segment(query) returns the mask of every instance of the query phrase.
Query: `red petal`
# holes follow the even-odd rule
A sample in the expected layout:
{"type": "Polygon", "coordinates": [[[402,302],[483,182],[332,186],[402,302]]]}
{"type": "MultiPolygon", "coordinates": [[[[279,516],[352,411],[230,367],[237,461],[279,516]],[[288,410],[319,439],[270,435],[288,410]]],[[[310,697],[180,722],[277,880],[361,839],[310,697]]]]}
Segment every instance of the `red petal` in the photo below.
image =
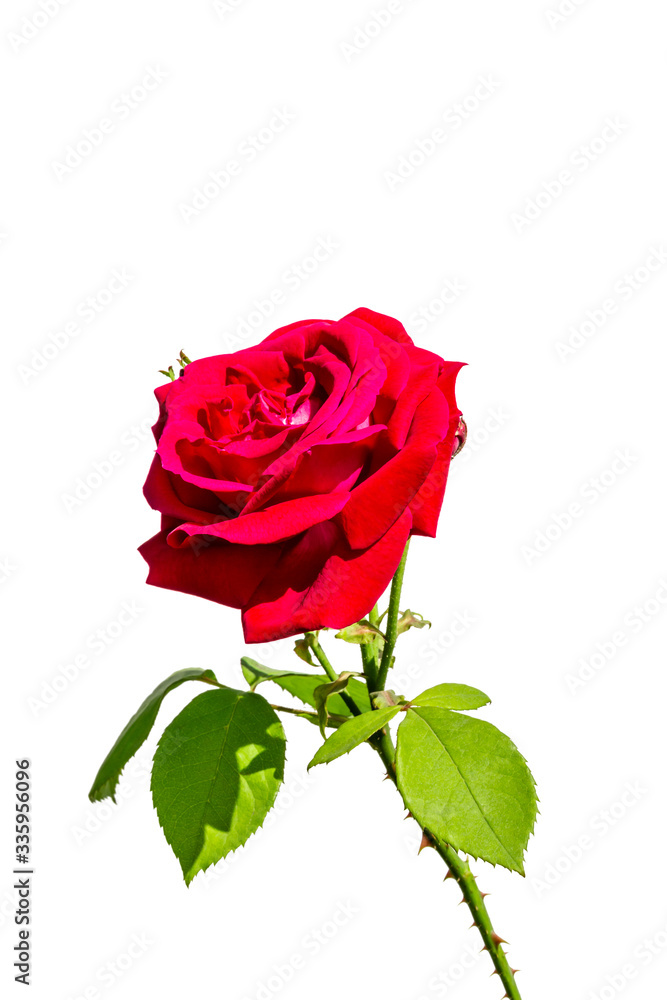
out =
{"type": "Polygon", "coordinates": [[[163,588],[182,592],[207,599],[234,608],[241,608],[246,604],[265,576],[274,566],[282,550],[280,545],[241,546],[201,539],[199,547],[175,549],[168,545],[166,539],[167,531],[163,530],[142,545],[138,550],[149,565],[148,583],[163,588]]]}
{"type": "Polygon", "coordinates": [[[411,527],[411,515],[406,510],[386,534],[374,546],[362,551],[353,551],[335,524],[330,522],[311,528],[304,537],[285,553],[273,570],[264,580],[243,611],[243,623],[245,638],[248,643],[273,641],[279,638],[324,627],[343,628],[367,615],[389,584],[399,564],[411,527]]]}
{"type": "Polygon", "coordinates": [[[337,518],[352,548],[366,548],[383,535],[402,513],[425,482],[437,458],[437,446],[448,425],[449,415],[444,397],[437,388],[417,407],[406,444],[393,458],[353,489],[348,503],[337,518]]]}
{"type": "Polygon", "coordinates": [[[339,492],[322,495],[304,497],[276,504],[264,510],[249,514],[241,513],[238,517],[202,526],[198,524],[181,524],[169,534],[168,543],[174,547],[189,546],[190,539],[207,537],[221,539],[246,546],[275,543],[292,537],[324,521],[330,520],[342,509],[349,498],[349,493],[339,492]]]}

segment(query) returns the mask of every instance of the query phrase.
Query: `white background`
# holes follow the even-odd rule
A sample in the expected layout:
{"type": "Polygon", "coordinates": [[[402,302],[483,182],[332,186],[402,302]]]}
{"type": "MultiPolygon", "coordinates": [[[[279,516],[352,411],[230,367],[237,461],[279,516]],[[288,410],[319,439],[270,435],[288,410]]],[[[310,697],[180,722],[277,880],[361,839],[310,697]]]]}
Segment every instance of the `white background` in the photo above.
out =
{"type": "MultiPolygon", "coordinates": [[[[193,358],[227,351],[256,306],[282,290],[282,301],[237,347],[258,341],[277,326],[302,318],[336,318],[362,304],[401,318],[420,345],[466,362],[457,393],[470,428],[470,443],[453,466],[437,540],[414,541],[403,602],[435,623],[431,632],[410,632],[398,648],[405,695],[446,679],[478,685],[494,699],[483,715],[513,737],[538,778],[541,814],[528,850],[526,878],[475,863],[497,929],[509,942],[524,1000],[655,998],[666,971],[664,639],[667,593],[664,478],[665,92],[667,80],[662,9],[648,0],[565,3],[558,21],[555,3],[406,1],[380,30],[371,17],[387,3],[237,0],[235,4],[58,0],[5,0],[2,7],[0,274],[2,278],[4,477],[2,535],[3,692],[0,929],[3,979],[13,977],[11,782],[15,757],[31,757],[34,780],[34,997],[52,1000],[85,997],[353,998],[500,1000],[501,989],[469,920],[435,853],[416,854],[415,831],[376,757],[366,747],[301,781],[320,738],[313,726],[288,718],[288,786],[270,830],[187,891],[151,806],[146,772],[155,738],[122,778],[119,806],[90,806],[86,794],[100,762],[131,713],[157,682],[179,667],[211,667],[223,682],[239,684],[242,642],[239,613],[195,598],[147,587],[137,546],[158,528],[140,490],[151,459],[152,390],[182,347],[193,358]],[[294,118],[251,162],[239,148],[272,121],[275,108],[294,118]],[[224,192],[211,185],[198,214],[183,209],[231,158],[243,164],[224,192]],[[342,925],[316,955],[310,934],[337,916],[342,925]],[[105,118],[112,126],[92,152],[81,140],[105,118]],[[272,976],[296,954],[304,966],[284,985],[272,976]],[[306,260],[320,239],[337,245],[316,268],[306,260]],[[104,291],[115,268],[127,277],[111,303],[104,291]],[[98,653],[90,645],[100,627],[116,637],[98,653]],[[114,626],[124,602],[135,609],[130,625],[114,626]],[[152,89],[124,100],[153,69],[152,89]],[[91,295],[100,310],[91,323],[84,301],[91,295]],[[131,949],[133,934],[151,943],[131,949]]],[[[274,665],[292,663],[290,640],[252,655],[274,665]]],[[[170,696],[159,721],[166,722],[196,693],[186,685],[170,696]]]]}

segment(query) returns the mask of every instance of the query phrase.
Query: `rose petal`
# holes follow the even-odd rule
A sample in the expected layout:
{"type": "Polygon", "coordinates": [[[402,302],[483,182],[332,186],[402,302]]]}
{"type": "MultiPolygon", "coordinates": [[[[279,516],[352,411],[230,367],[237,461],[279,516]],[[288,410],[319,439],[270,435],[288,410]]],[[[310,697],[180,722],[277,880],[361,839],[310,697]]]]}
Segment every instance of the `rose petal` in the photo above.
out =
{"type": "Polygon", "coordinates": [[[198,524],[181,524],[168,535],[168,543],[175,547],[187,546],[192,538],[204,536],[220,539],[247,546],[273,543],[292,537],[321,522],[330,520],[342,509],[349,498],[349,493],[338,492],[324,495],[303,497],[276,504],[262,511],[247,514],[242,512],[238,517],[204,525],[198,524]]]}
{"type": "Polygon", "coordinates": [[[310,529],[301,540],[288,550],[257,590],[243,610],[244,639],[249,643],[273,641],[279,638],[324,627],[343,628],[366,616],[388,586],[400,562],[411,527],[411,515],[406,510],[386,534],[372,548],[353,552],[335,524],[328,522],[310,529]]]}
{"type": "Polygon", "coordinates": [[[410,503],[410,508],[413,515],[413,534],[435,537],[440,512],[442,505],[455,438],[461,412],[457,405],[455,395],[455,384],[457,375],[463,365],[451,362],[447,363],[438,384],[448,400],[450,414],[447,434],[444,439],[438,446],[438,453],[430,473],[423,485],[410,503]]]}
{"type": "Polygon", "coordinates": [[[281,554],[281,545],[239,546],[202,539],[199,547],[175,549],[168,545],[166,539],[167,531],[163,530],[144,543],[139,550],[149,566],[147,583],[166,589],[179,591],[210,600],[229,607],[241,608],[248,602],[266,574],[270,572],[281,554]]]}
{"type": "Polygon", "coordinates": [[[447,402],[437,387],[417,408],[405,446],[390,460],[352,490],[349,502],[337,518],[352,548],[362,548],[375,543],[399,517],[424,483],[437,458],[437,445],[449,421],[447,402]]]}

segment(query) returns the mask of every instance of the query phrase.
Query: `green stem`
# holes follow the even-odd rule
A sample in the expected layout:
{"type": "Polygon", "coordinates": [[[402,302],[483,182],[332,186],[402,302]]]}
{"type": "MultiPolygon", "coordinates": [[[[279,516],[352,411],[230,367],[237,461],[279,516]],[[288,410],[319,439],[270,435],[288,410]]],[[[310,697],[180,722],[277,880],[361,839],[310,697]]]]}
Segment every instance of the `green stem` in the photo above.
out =
{"type": "Polygon", "coordinates": [[[377,690],[383,690],[385,686],[388,672],[391,665],[393,653],[397,638],[397,625],[399,610],[399,605],[402,586],[409,546],[409,539],[392,582],[385,634],[385,643],[381,661],[377,676],[377,690]]]}
{"type": "MultiPolygon", "coordinates": [[[[462,891],[463,897],[469,908],[474,922],[490,955],[496,971],[506,991],[506,997],[510,1000],[522,1000],[514,976],[502,946],[503,941],[495,932],[481,892],[467,862],[450,845],[439,842],[431,833],[424,831],[426,840],[444,860],[448,868],[447,878],[451,877],[455,879],[462,891]]],[[[383,740],[372,744],[381,758],[392,781],[397,784],[395,770],[395,753],[391,736],[387,733],[383,733],[383,740]]]]}
{"type": "Polygon", "coordinates": [[[481,893],[468,864],[450,845],[440,843],[428,832],[426,835],[439,855],[443,858],[449,870],[448,876],[455,879],[471,912],[474,923],[483,939],[485,948],[489,953],[497,973],[506,991],[506,997],[510,1000],[522,1000],[514,976],[514,971],[510,966],[502,946],[502,940],[494,931],[484,900],[484,894],[481,893]]]}
{"type": "MultiPolygon", "coordinates": [[[[338,680],[338,675],[328,659],[318,640],[314,632],[307,632],[304,637],[306,642],[325,671],[330,680],[334,681],[338,680]]],[[[353,715],[360,715],[361,711],[357,706],[352,698],[343,690],[340,694],[343,700],[353,715]]]]}

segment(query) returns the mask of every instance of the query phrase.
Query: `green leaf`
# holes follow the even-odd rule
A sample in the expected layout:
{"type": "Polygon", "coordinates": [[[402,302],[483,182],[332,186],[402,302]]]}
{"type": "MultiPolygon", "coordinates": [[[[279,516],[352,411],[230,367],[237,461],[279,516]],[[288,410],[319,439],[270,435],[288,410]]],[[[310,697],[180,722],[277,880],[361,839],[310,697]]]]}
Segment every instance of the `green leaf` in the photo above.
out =
{"type": "Polygon", "coordinates": [[[399,705],[366,713],[351,719],[342,724],[325,742],[318,750],[308,765],[308,769],[318,764],[327,763],[348,752],[365,741],[385,725],[401,710],[399,705]]]}
{"type": "Polygon", "coordinates": [[[509,738],[487,722],[441,708],[421,707],[408,710],[398,729],[396,761],[397,784],[407,807],[420,825],[440,840],[470,855],[524,874],[523,856],[528,839],[533,829],[537,808],[534,781],[524,759],[509,738]]]}
{"type": "Polygon", "coordinates": [[[177,716],[164,732],[155,755],[151,784],[154,805],[167,840],[180,862],[186,883],[190,883],[194,876],[239,847],[259,828],[275,800],[283,775],[285,756],[285,735],[280,721],[265,699],[257,694],[225,688],[199,695],[177,716]]]}
{"type": "MultiPolygon", "coordinates": [[[[317,709],[314,692],[318,686],[328,683],[329,679],[326,674],[303,674],[264,666],[247,657],[242,657],[241,664],[245,679],[253,690],[263,681],[273,681],[281,688],[311,707],[317,709]]],[[[370,711],[371,707],[366,685],[353,677],[347,685],[346,692],[362,712],[370,711]]],[[[328,710],[331,714],[350,716],[350,710],[338,693],[329,698],[328,710]]]]}
{"type": "Polygon", "coordinates": [[[490,703],[490,698],[478,689],[465,685],[444,683],[428,689],[417,696],[409,699],[410,705],[460,710],[473,710],[490,703]]]}
{"type": "Polygon", "coordinates": [[[253,692],[260,683],[267,680],[276,681],[281,678],[295,676],[311,676],[297,674],[293,671],[289,670],[281,670],[265,666],[261,664],[249,657],[241,657],[241,663],[242,671],[245,679],[253,692]]]}
{"type": "Polygon", "coordinates": [[[346,688],[350,679],[353,675],[353,672],[342,672],[335,681],[328,681],[315,688],[313,694],[321,733],[324,738],[325,730],[328,720],[328,700],[334,695],[346,688]]]}
{"type": "Polygon", "coordinates": [[[197,680],[215,685],[219,684],[212,671],[193,668],[176,672],[165,680],[150,694],[130,720],[121,733],[99,769],[89,794],[90,801],[99,801],[110,796],[115,803],[115,790],[122,771],[128,762],[146,740],[152,728],[165,695],[178,686],[188,680],[197,680]]]}

